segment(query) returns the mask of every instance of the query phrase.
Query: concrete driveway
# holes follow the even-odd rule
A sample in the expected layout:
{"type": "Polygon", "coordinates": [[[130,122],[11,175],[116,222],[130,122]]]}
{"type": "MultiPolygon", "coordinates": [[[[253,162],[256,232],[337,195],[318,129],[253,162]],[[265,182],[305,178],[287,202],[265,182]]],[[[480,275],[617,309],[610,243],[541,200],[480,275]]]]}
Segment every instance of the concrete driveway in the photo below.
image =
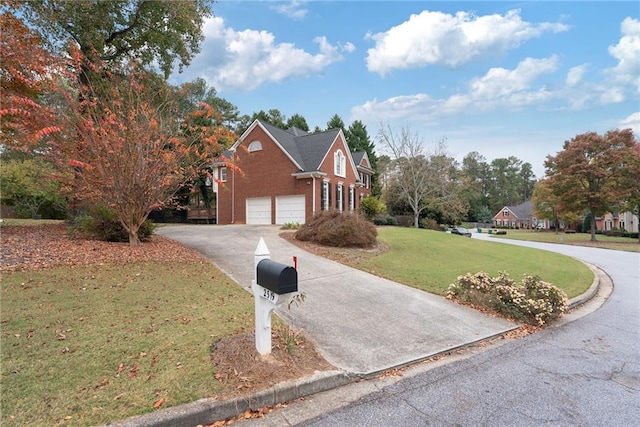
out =
{"type": "Polygon", "coordinates": [[[301,305],[283,309],[278,313],[295,328],[304,330],[315,342],[322,355],[336,367],[348,373],[366,376],[416,361],[497,335],[517,327],[515,323],[487,316],[439,297],[354,269],[307,252],[279,237],[279,226],[227,225],[172,225],[159,228],[157,233],[175,240],[199,251],[249,292],[254,273],[254,254],[260,238],[264,239],[274,261],[292,265],[294,255],[298,261],[298,289],[307,296],[301,305]]]}

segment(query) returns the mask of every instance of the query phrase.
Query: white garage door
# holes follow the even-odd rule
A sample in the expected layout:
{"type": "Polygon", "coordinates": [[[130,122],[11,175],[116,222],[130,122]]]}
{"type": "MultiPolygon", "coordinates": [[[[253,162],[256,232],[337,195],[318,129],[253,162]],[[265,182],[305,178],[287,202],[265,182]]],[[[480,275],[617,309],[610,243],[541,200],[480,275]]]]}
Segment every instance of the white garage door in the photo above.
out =
{"type": "Polygon", "coordinates": [[[305,221],[305,198],[304,194],[299,196],[282,196],[276,197],[276,224],[296,223],[303,224],[305,221]]]}
{"type": "Polygon", "coordinates": [[[249,224],[271,224],[271,200],[270,196],[265,198],[246,198],[246,210],[247,214],[246,223],[249,224]]]}

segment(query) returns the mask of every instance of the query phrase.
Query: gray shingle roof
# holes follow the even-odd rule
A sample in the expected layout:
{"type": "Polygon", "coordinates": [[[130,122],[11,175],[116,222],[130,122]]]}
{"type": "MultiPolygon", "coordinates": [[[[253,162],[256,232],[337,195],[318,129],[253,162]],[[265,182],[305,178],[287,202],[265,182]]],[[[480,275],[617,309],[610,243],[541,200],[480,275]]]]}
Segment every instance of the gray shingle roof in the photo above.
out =
{"type": "Polygon", "coordinates": [[[302,171],[309,172],[319,170],[320,165],[339,133],[338,129],[315,133],[308,133],[297,128],[291,128],[288,130],[284,130],[264,122],[260,121],[260,123],[277,141],[292,158],[302,167],[302,171]]]}
{"type": "Polygon", "coordinates": [[[515,214],[517,218],[525,219],[531,217],[533,212],[533,204],[530,200],[521,204],[513,206],[508,206],[509,209],[515,214]]]}

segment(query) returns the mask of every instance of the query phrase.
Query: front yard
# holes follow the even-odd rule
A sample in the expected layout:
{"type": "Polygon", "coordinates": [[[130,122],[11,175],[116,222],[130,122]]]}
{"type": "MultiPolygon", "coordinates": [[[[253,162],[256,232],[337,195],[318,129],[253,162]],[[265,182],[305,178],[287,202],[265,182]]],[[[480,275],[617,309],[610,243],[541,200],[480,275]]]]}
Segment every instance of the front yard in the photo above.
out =
{"type": "MultiPolygon", "coordinates": [[[[158,236],[136,249],[120,244],[70,239],[63,224],[32,227],[4,226],[0,229],[2,286],[0,296],[2,302],[0,343],[2,363],[2,425],[96,425],[203,398],[228,393],[230,386],[241,391],[257,390],[283,379],[262,369],[253,379],[238,363],[256,364],[251,339],[237,333],[253,331],[253,301],[251,296],[196,252],[158,236]],[[213,363],[211,347],[220,339],[230,355],[224,362],[213,363]]],[[[359,268],[420,289],[442,295],[457,276],[480,271],[493,275],[505,270],[519,281],[524,273],[535,275],[561,288],[571,297],[581,293],[590,285],[593,277],[589,269],[576,260],[548,252],[500,245],[433,231],[394,227],[379,229],[379,246],[372,250],[314,248],[328,257],[341,256],[341,260],[359,268]]],[[[293,377],[309,374],[292,368],[307,365],[310,370],[331,368],[312,354],[298,353],[304,362],[296,361],[282,371],[293,377]]]]}

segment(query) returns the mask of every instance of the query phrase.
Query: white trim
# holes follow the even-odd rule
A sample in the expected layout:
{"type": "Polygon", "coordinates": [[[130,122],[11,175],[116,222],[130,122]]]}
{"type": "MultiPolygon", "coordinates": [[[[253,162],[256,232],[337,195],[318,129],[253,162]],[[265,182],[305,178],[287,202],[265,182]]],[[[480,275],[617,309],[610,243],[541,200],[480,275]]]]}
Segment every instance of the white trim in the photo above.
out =
{"type": "Polygon", "coordinates": [[[259,126],[263,131],[274,143],[290,160],[299,170],[303,170],[303,168],[282,146],[273,135],[271,135],[265,127],[261,123],[257,118],[234,144],[230,149],[235,149],[244,142],[244,138],[250,134],[255,128],[255,127],[259,126]]]}
{"type": "Polygon", "coordinates": [[[248,152],[251,152],[262,151],[262,144],[259,140],[255,140],[251,142],[250,142],[248,146],[248,152]]]}
{"type": "Polygon", "coordinates": [[[346,177],[346,157],[341,149],[337,149],[339,150],[334,151],[334,175],[344,178],[346,177]]]}

